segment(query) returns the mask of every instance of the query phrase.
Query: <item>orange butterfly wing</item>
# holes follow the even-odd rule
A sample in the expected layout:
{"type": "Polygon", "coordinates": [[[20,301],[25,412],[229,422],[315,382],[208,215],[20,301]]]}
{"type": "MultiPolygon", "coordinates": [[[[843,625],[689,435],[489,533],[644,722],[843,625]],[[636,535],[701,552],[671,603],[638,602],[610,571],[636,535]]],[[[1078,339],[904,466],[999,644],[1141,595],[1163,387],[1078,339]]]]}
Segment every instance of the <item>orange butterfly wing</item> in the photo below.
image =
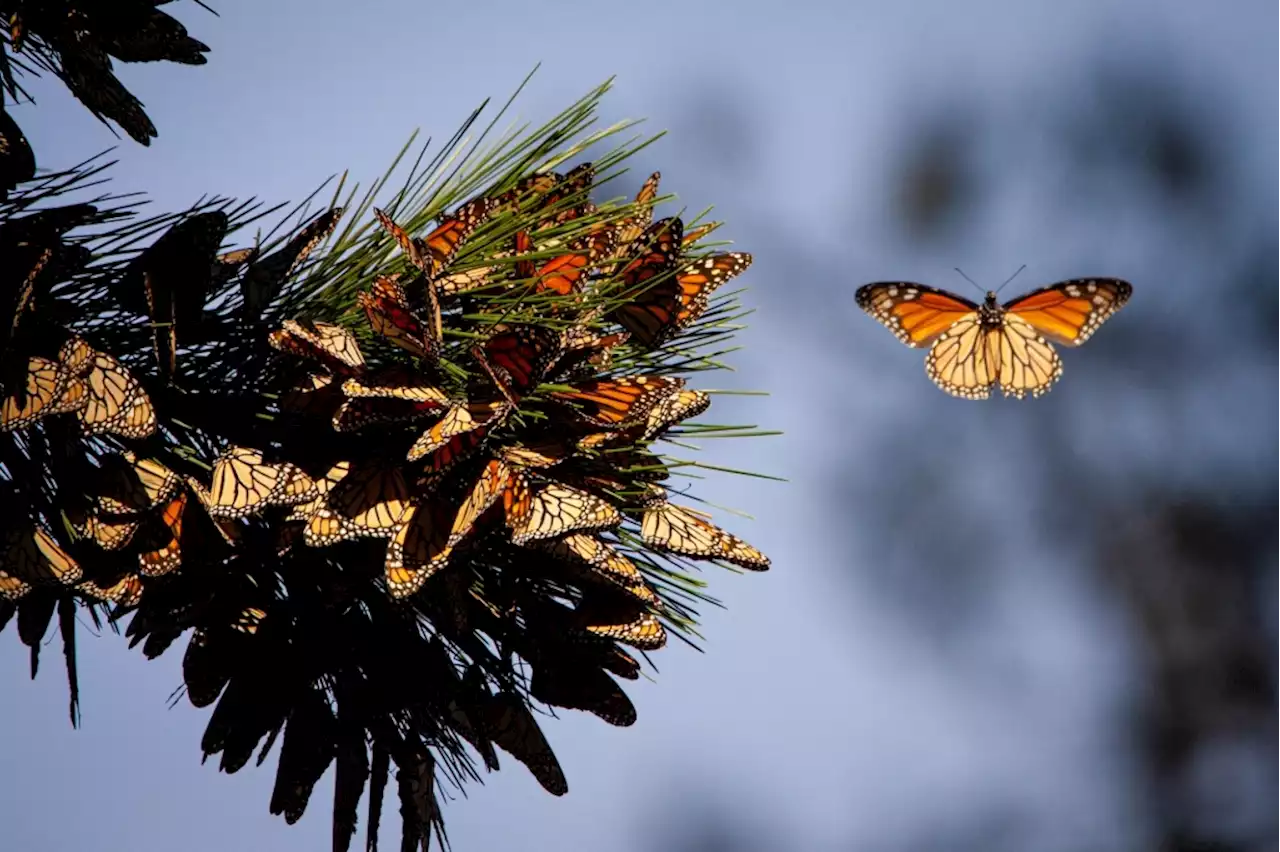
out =
{"type": "Polygon", "coordinates": [[[1132,286],[1124,280],[1107,278],[1083,278],[1063,281],[1020,296],[1004,305],[1005,311],[1024,319],[1042,334],[1059,343],[1080,346],[1111,316],[1126,304],[1132,292],[1132,286]]]}
{"type": "Polygon", "coordinates": [[[877,282],[860,287],[855,296],[859,307],[890,330],[902,343],[914,348],[928,345],[962,318],[977,311],[979,306],[964,298],[943,290],[909,282],[877,282]]]}

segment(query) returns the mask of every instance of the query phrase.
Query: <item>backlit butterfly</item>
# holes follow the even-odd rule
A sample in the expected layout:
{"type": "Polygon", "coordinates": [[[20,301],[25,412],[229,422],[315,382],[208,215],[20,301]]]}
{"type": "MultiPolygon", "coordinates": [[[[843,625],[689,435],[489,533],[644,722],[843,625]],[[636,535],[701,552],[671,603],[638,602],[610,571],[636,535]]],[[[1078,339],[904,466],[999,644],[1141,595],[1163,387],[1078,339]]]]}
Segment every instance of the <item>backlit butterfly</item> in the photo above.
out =
{"type": "Polygon", "coordinates": [[[667,639],[666,632],[661,623],[647,608],[645,604],[630,596],[604,592],[602,587],[600,591],[586,596],[574,610],[574,620],[579,627],[591,633],[626,644],[641,650],[655,650],[665,646],[667,639]]]}
{"type": "Polygon", "coordinates": [[[1048,340],[1067,345],[1082,345],[1099,326],[1126,303],[1132,292],[1131,285],[1123,280],[1106,278],[1069,279],[1031,292],[1000,305],[994,292],[988,292],[982,306],[943,290],[905,282],[884,282],[865,285],[857,290],[856,301],[863,310],[890,329],[900,341],[913,348],[933,344],[925,362],[927,374],[945,392],[965,399],[986,399],[998,383],[1005,395],[1019,398],[1044,394],[1062,375],[1061,360],[1048,340]]]}
{"type": "Polygon", "coordinates": [[[353,334],[341,325],[317,321],[302,321],[290,319],[283,321],[281,329],[271,332],[268,338],[270,345],[280,351],[318,361],[337,374],[350,375],[363,371],[365,367],[364,357],[353,334]]]}
{"type": "Polygon", "coordinates": [[[655,406],[682,387],[684,380],[678,377],[660,376],[628,376],[611,379],[601,379],[570,385],[571,390],[549,392],[550,397],[573,408],[579,419],[590,424],[606,428],[623,428],[641,423],[655,406]]]}
{"type": "Polygon", "coordinates": [[[34,355],[26,363],[25,374],[18,374],[25,380],[23,388],[13,388],[0,403],[0,431],[8,431],[23,428],[47,416],[85,408],[86,401],[83,382],[78,379],[72,379],[59,363],[34,355]],[[77,393],[68,393],[74,383],[77,393]]]}
{"type": "Polygon", "coordinates": [[[278,251],[250,263],[241,282],[241,289],[245,313],[252,317],[259,315],[273,300],[291,274],[299,268],[319,244],[331,234],[344,212],[344,208],[338,207],[322,213],[303,228],[278,251]]]}
{"type": "Polygon", "coordinates": [[[425,322],[410,307],[403,288],[395,277],[378,276],[369,292],[360,292],[357,297],[374,331],[416,356],[435,360],[439,358],[441,342],[434,316],[430,322],[425,322]]]}
{"type": "Polygon", "coordinates": [[[260,450],[232,445],[219,457],[213,467],[212,480],[205,503],[210,516],[216,518],[238,518],[253,514],[270,505],[297,505],[314,498],[316,494],[314,481],[301,469],[290,463],[266,463],[260,450]]]}
{"type": "Polygon", "coordinates": [[[641,532],[642,538],[649,546],[693,558],[722,560],[753,570],[767,570],[771,564],[768,557],[745,542],[708,522],[689,508],[667,503],[645,510],[641,532]]]}
{"type": "Polygon", "coordinates": [[[480,729],[485,736],[525,765],[544,788],[555,796],[564,795],[568,790],[567,782],[556,757],[522,698],[510,692],[502,692],[482,702],[477,713],[480,729]]]}
{"type": "Polygon", "coordinates": [[[85,434],[113,433],[122,437],[138,439],[148,437],[156,431],[157,423],[156,416],[148,396],[135,377],[115,358],[103,352],[96,352],[85,379],[87,387],[87,401],[77,412],[85,434]]]}
{"type": "Polygon", "coordinates": [[[541,381],[548,367],[560,356],[560,334],[554,330],[532,325],[500,326],[495,328],[496,333],[481,346],[473,350],[473,354],[510,401],[529,391],[541,381]]]}

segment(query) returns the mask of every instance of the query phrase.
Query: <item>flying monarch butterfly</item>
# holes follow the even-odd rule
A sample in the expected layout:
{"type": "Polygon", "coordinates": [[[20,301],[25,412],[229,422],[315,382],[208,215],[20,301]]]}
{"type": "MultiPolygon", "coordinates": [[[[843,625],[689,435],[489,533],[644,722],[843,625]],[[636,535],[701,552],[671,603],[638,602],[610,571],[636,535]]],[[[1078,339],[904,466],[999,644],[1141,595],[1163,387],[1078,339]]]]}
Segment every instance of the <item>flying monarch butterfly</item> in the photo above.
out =
{"type": "Polygon", "coordinates": [[[332,233],[344,212],[344,207],[335,207],[321,214],[305,226],[278,251],[250,263],[241,281],[244,314],[250,317],[257,317],[271,303],[289,277],[302,265],[318,245],[332,233]]]}
{"type": "Polygon", "coordinates": [[[704,391],[682,389],[661,400],[649,411],[641,437],[642,441],[649,441],[671,426],[697,416],[704,412],[710,406],[710,396],[704,391]]]}
{"type": "MultiPolygon", "coordinates": [[[[411,447],[406,457],[407,461],[416,461],[429,455],[437,453],[448,446],[456,439],[468,435],[475,436],[475,441],[457,445],[459,449],[475,449],[489,427],[501,422],[511,410],[510,404],[504,400],[476,401],[452,404],[441,419],[422,434],[411,447]]],[[[450,459],[450,464],[458,459],[450,459]]],[[[437,470],[445,469],[437,465],[437,470]]]]}
{"type": "Polygon", "coordinates": [[[47,416],[83,409],[87,403],[83,385],[78,379],[72,379],[58,362],[34,355],[26,361],[24,372],[18,375],[23,386],[11,389],[0,404],[0,431],[10,431],[23,428],[47,416]],[[78,383],[80,393],[68,394],[72,381],[78,383]]]}
{"type": "Polygon", "coordinates": [[[532,487],[522,474],[517,473],[511,477],[503,496],[505,513],[513,544],[522,545],[533,541],[560,536],[565,534],[598,530],[616,527],[622,522],[622,517],[616,508],[597,496],[561,483],[554,482],[532,487]]]}
{"type": "Polygon", "coordinates": [[[667,643],[667,633],[658,618],[648,610],[648,606],[633,597],[610,593],[606,594],[602,592],[585,595],[573,612],[575,624],[590,633],[617,641],[645,651],[659,649],[667,643]]]}
{"type": "Polygon", "coordinates": [[[353,375],[364,370],[365,362],[356,340],[349,330],[339,325],[317,321],[301,321],[291,319],[283,321],[281,329],[271,332],[268,338],[270,345],[280,351],[318,361],[337,375],[353,375]]]}
{"type": "Polygon", "coordinates": [[[948,394],[967,399],[987,399],[997,383],[1006,396],[1020,398],[1044,394],[1062,375],[1061,359],[1048,341],[1079,346],[1129,300],[1133,287],[1123,280],[1107,278],[1069,279],[1034,291],[999,305],[994,292],[988,292],[982,306],[946,291],[908,282],[884,282],[865,285],[857,291],[858,306],[891,330],[898,339],[912,348],[933,344],[925,360],[929,377],[948,394]]]}
{"type": "Polygon", "coordinates": [[[568,792],[568,785],[558,761],[523,699],[512,693],[504,691],[482,700],[477,709],[479,726],[483,735],[526,766],[543,788],[553,795],[560,796],[568,792]]]}
{"type": "Polygon", "coordinates": [[[96,492],[98,509],[104,512],[118,514],[134,514],[147,511],[169,499],[182,486],[182,479],[178,474],[154,459],[138,457],[129,451],[120,454],[112,453],[102,457],[96,492]]]}
{"type": "Polygon", "coordinates": [[[690,509],[670,503],[664,503],[644,512],[641,531],[642,540],[649,546],[693,558],[722,560],[751,570],[767,570],[771,564],[769,558],[752,546],[701,518],[690,509]]]}
{"type": "Polygon", "coordinates": [[[76,412],[86,434],[112,433],[126,438],[140,439],[148,437],[155,433],[157,426],[156,416],[149,397],[136,379],[122,363],[104,352],[95,352],[91,366],[86,375],[87,403],[76,412]]]}
{"type": "MultiPolygon", "coordinates": [[[[712,255],[685,263],[673,277],[657,282],[614,311],[611,316],[632,333],[634,339],[645,346],[656,346],[691,325],[707,308],[711,294],[729,280],[745,271],[752,264],[752,255],[745,253],[731,252],[712,255]]],[[[631,282],[624,273],[624,280],[630,289],[631,282]]]]}
{"type": "Polygon", "coordinates": [[[638,425],[660,401],[682,388],[684,380],[678,377],[662,376],[630,376],[611,379],[600,379],[570,385],[571,390],[549,392],[550,397],[571,407],[582,422],[601,427],[616,429],[638,425]]]}
{"type": "Polygon", "coordinates": [[[245,517],[260,511],[270,505],[297,505],[314,498],[316,486],[314,482],[302,469],[288,462],[266,463],[260,450],[233,445],[226,449],[214,463],[210,486],[203,501],[210,517],[231,519],[245,517]]]}
{"type": "Polygon", "coordinates": [[[373,330],[415,356],[435,360],[440,357],[441,344],[438,311],[430,323],[424,323],[410,307],[404,290],[395,278],[387,276],[378,276],[369,291],[359,293],[357,297],[373,330]]]}
{"type": "Polygon", "coordinates": [[[10,580],[0,580],[0,596],[15,600],[28,592],[31,586],[51,584],[69,586],[79,582],[83,575],[79,564],[66,553],[45,529],[29,521],[9,528],[3,540],[3,556],[0,560],[0,567],[10,580]]]}
{"type": "Polygon", "coordinates": [[[402,473],[398,468],[372,463],[354,466],[322,496],[319,506],[309,518],[303,532],[304,543],[312,547],[325,547],[338,542],[363,537],[388,538],[394,535],[410,508],[409,489],[402,473]]]}
{"type": "Polygon", "coordinates": [[[607,543],[592,535],[574,533],[557,539],[538,541],[534,545],[547,551],[566,564],[581,564],[593,574],[645,602],[656,603],[658,598],[634,562],[607,543]]]}

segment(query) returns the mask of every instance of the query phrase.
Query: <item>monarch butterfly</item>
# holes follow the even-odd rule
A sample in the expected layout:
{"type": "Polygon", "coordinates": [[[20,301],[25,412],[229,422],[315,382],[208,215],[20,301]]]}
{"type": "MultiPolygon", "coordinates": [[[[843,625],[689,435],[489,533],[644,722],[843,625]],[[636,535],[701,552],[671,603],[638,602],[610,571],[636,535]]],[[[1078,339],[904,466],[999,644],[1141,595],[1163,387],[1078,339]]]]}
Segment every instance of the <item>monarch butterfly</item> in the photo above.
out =
{"type": "Polygon", "coordinates": [[[200,322],[211,286],[216,254],[228,227],[229,217],[225,211],[215,210],[191,215],[176,223],[132,260],[120,280],[121,302],[127,307],[133,305],[138,290],[145,294],[145,312],[151,319],[155,355],[162,372],[171,377],[175,371],[179,329],[185,338],[200,322]]]}
{"type": "Polygon", "coordinates": [[[295,824],[303,815],[315,786],[334,758],[334,744],[337,722],[326,695],[315,688],[308,688],[294,700],[285,725],[275,781],[269,805],[270,813],[284,816],[287,824],[295,824]]]}
{"type": "Polygon", "coordinates": [[[410,508],[408,485],[399,469],[373,463],[354,466],[322,496],[319,506],[309,518],[303,532],[304,543],[312,547],[325,547],[340,541],[364,537],[388,538],[394,535],[410,508]]]}
{"type": "Polygon", "coordinates": [[[545,468],[553,466],[565,460],[570,453],[568,446],[562,442],[548,441],[534,444],[510,444],[502,446],[498,451],[500,458],[507,463],[528,468],[545,468]]]}
{"type": "Polygon", "coordinates": [[[345,399],[339,384],[335,383],[331,375],[320,373],[309,373],[286,391],[279,399],[280,410],[287,413],[306,416],[313,416],[327,419],[332,418],[345,399]]]}
{"type": "Polygon", "coordinates": [[[589,266],[594,266],[616,256],[621,246],[618,226],[605,222],[599,222],[589,228],[586,234],[571,241],[568,246],[575,252],[585,255],[589,266]]]}
{"type": "Polygon", "coordinates": [[[212,518],[239,518],[253,514],[270,505],[297,505],[314,498],[316,486],[313,480],[302,470],[289,462],[266,463],[260,450],[232,445],[214,463],[210,487],[204,502],[207,511],[212,518]]]}
{"type": "Polygon", "coordinates": [[[560,377],[571,377],[585,364],[590,364],[594,369],[590,370],[591,375],[608,367],[611,362],[613,351],[630,339],[629,332],[620,332],[607,335],[601,335],[582,326],[574,326],[562,332],[559,346],[561,354],[548,371],[549,374],[560,377]]]}
{"type": "Polygon", "coordinates": [[[11,528],[3,538],[4,548],[0,565],[5,577],[0,579],[0,597],[16,600],[27,593],[31,586],[48,584],[73,585],[80,581],[83,575],[79,564],[67,554],[47,531],[38,525],[29,522],[11,528]]]}
{"type": "Polygon", "coordinates": [[[395,423],[417,420],[439,414],[446,404],[432,400],[416,401],[406,399],[366,396],[346,399],[332,418],[333,429],[340,432],[355,431],[374,424],[395,423]]]}
{"type": "Polygon", "coordinates": [[[121,516],[100,515],[95,511],[87,511],[69,507],[65,511],[71,524],[77,535],[91,540],[104,550],[111,551],[120,550],[131,543],[140,526],[140,521],[135,515],[121,516]]]}
{"type": "Polygon", "coordinates": [[[38,356],[27,359],[22,389],[15,389],[0,402],[0,431],[10,431],[23,428],[45,417],[84,408],[86,401],[83,384],[79,383],[80,393],[69,394],[71,383],[80,381],[73,380],[58,363],[38,356]]]}
{"type": "Polygon", "coordinates": [[[594,163],[585,162],[571,170],[558,180],[553,188],[544,195],[538,208],[548,214],[539,223],[536,230],[545,230],[588,215],[593,207],[588,197],[595,175],[594,163]]]}
{"type": "Polygon", "coordinates": [[[606,428],[622,428],[639,424],[658,403],[681,388],[684,382],[683,378],[664,376],[631,376],[612,379],[602,379],[574,384],[569,391],[550,391],[549,397],[573,408],[578,418],[586,423],[606,428]]]}
{"type": "Polygon", "coordinates": [[[533,666],[529,693],[536,699],[553,706],[581,710],[592,713],[611,725],[625,727],[633,725],[637,719],[636,709],[624,691],[608,674],[595,666],[581,663],[572,666],[565,661],[545,662],[533,666]]]}
{"type": "Polygon", "coordinates": [[[83,377],[92,366],[94,351],[81,337],[73,334],[68,337],[59,350],[57,358],[63,369],[70,377],[83,377]]]}
{"type": "Polygon", "coordinates": [[[359,293],[357,298],[367,317],[371,328],[376,332],[415,356],[435,360],[439,358],[441,348],[440,329],[434,315],[430,324],[425,324],[409,306],[406,294],[396,278],[379,275],[369,291],[359,293]]]}
{"type": "Polygon", "coordinates": [[[642,441],[649,441],[671,426],[697,416],[704,412],[710,406],[710,396],[704,391],[682,389],[661,400],[649,411],[641,437],[642,441]]]}
{"type": "Polygon", "coordinates": [[[234,277],[240,268],[254,261],[258,257],[259,251],[256,247],[248,247],[227,252],[217,256],[212,265],[211,275],[215,286],[221,286],[234,277]]]}
{"type": "Polygon", "coordinates": [[[653,203],[657,196],[661,176],[660,172],[655,171],[646,180],[638,192],[633,203],[636,209],[634,213],[619,224],[617,230],[617,242],[620,247],[627,247],[637,240],[653,222],[653,203]]]}
{"type": "MultiPolygon", "coordinates": [[[[706,310],[711,294],[729,280],[745,271],[752,264],[752,255],[745,253],[731,252],[712,255],[683,264],[673,278],[657,282],[614,311],[612,317],[631,332],[634,338],[644,346],[656,346],[690,325],[706,310]]],[[[624,272],[624,280],[629,288],[632,283],[624,272]]]]}
{"type": "Polygon", "coordinates": [[[131,452],[127,451],[122,454],[112,453],[102,457],[96,492],[98,508],[102,511],[116,514],[130,514],[144,512],[168,500],[181,485],[183,481],[179,475],[154,459],[146,458],[140,459],[131,452]]]}
{"type": "Polygon", "coordinates": [[[558,761],[528,708],[520,697],[508,692],[501,692],[481,701],[477,710],[479,726],[483,735],[525,765],[544,789],[553,795],[560,796],[568,792],[568,785],[558,761]]]}
{"type": "Polygon", "coordinates": [[[537,269],[534,275],[538,292],[549,292],[561,296],[568,296],[580,290],[580,281],[588,270],[590,259],[587,254],[577,253],[567,253],[553,258],[537,269]]]}
{"type": "Polygon", "coordinates": [[[399,599],[413,594],[419,590],[426,580],[446,565],[453,548],[450,534],[453,522],[450,517],[448,506],[441,501],[432,499],[417,503],[408,510],[388,543],[385,564],[385,576],[390,596],[399,599]]]}
{"type": "Polygon", "coordinates": [[[121,607],[130,607],[136,605],[141,599],[143,591],[143,584],[141,578],[135,573],[126,573],[118,578],[114,583],[105,586],[96,581],[86,580],[76,585],[75,589],[90,599],[100,603],[113,603],[121,607]]]}
{"type": "Polygon", "coordinates": [[[241,290],[244,312],[251,317],[257,317],[272,302],[285,282],[306,260],[318,245],[332,233],[344,212],[344,207],[335,207],[321,214],[305,226],[278,251],[250,263],[241,282],[241,290]]]}
{"type": "Polygon", "coordinates": [[[410,449],[406,457],[408,461],[415,461],[436,452],[450,443],[452,439],[470,433],[474,433],[501,422],[511,409],[510,404],[503,400],[475,401],[452,404],[442,418],[420,436],[410,449]]]}
{"type": "Polygon", "coordinates": [[[884,282],[865,285],[857,290],[856,301],[863,310],[890,329],[899,340],[912,348],[933,344],[925,361],[927,375],[948,394],[967,399],[986,399],[998,383],[1005,395],[1020,398],[1045,394],[1062,375],[1061,359],[1046,338],[1064,345],[1081,345],[1130,298],[1132,286],[1123,280],[1107,278],[1083,278],[1064,281],[1027,293],[1000,306],[994,292],[988,292],[982,306],[943,290],[907,282],[884,282]]]}
{"type": "Polygon", "coordinates": [[[406,232],[381,210],[374,208],[374,212],[380,224],[395,238],[402,251],[414,266],[432,278],[436,277],[452,260],[463,243],[498,207],[498,201],[490,198],[478,198],[460,208],[451,216],[445,217],[437,227],[422,239],[410,238],[406,232]]]}
{"type": "Polygon", "coordinates": [[[510,326],[501,325],[495,328],[495,333],[481,347],[480,362],[497,373],[495,379],[501,388],[504,384],[513,395],[520,395],[535,387],[542,379],[546,371],[558,356],[560,349],[560,334],[552,329],[529,325],[510,326]]]}
{"type": "Polygon", "coordinates": [[[268,338],[270,345],[280,351],[319,361],[333,372],[340,375],[351,375],[364,371],[365,362],[356,340],[349,330],[339,325],[317,321],[303,322],[291,319],[283,321],[281,329],[271,332],[268,338]]]}
{"type": "Polygon", "coordinates": [[[767,570],[771,564],[768,557],[745,542],[708,522],[686,507],[668,503],[644,511],[640,536],[648,546],[693,558],[722,560],[751,570],[767,570]]]}
{"type": "Polygon", "coordinates": [[[166,505],[162,511],[159,520],[165,531],[157,546],[138,554],[139,573],[147,577],[157,577],[166,575],[182,565],[183,515],[187,505],[187,494],[181,493],[166,505]]]}
{"type": "Polygon", "coordinates": [[[664,646],[667,640],[666,632],[660,621],[650,612],[645,604],[632,597],[609,593],[586,595],[573,612],[575,624],[590,633],[620,642],[645,651],[658,649],[664,646]]]}
{"type": "Polygon", "coordinates": [[[634,562],[605,542],[591,535],[575,533],[556,540],[535,542],[535,546],[547,551],[566,564],[581,564],[593,574],[643,601],[651,603],[657,602],[658,598],[634,562]]]}
{"type": "Polygon", "coordinates": [[[350,472],[351,464],[347,461],[340,461],[330,467],[324,475],[314,479],[315,495],[312,499],[304,503],[297,504],[285,518],[286,522],[297,521],[306,521],[322,507],[324,496],[340,481],[350,472]]]}
{"type": "Polygon", "coordinates": [[[711,221],[696,227],[684,234],[682,241],[682,246],[689,246],[697,242],[701,239],[721,226],[724,223],[716,221],[711,221]]]}
{"type": "Polygon", "coordinates": [[[402,400],[411,402],[434,403],[442,407],[450,401],[442,390],[424,383],[420,375],[403,367],[393,366],[365,376],[349,378],[342,383],[342,390],[346,396],[354,398],[377,398],[402,400]]]}
{"type": "Polygon", "coordinates": [[[87,403],[76,412],[86,434],[112,433],[127,438],[139,439],[149,437],[156,431],[157,421],[150,399],[135,377],[115,358],[103,352],[95,352],[85,379],[87,387],[87,403]]]}
{"type": "Polygon", "coordinates": [[[593,494],[559,483],[549,483],[532,488],[520,473],[512,476],[507,491],[503,494],[505,512],[513,544],[522,545],[536,540],[555,537],[569,533],[598,530],[615,527],[621,523],[622,517],[613,506],[593,494]]]}

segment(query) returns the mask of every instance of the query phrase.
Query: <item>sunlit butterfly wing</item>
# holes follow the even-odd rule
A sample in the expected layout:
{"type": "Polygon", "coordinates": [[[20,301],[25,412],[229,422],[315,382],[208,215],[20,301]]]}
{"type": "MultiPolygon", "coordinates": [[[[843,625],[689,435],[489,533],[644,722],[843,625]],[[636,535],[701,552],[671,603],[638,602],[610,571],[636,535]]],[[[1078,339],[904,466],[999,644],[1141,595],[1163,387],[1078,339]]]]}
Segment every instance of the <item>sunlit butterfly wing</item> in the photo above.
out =
{"type": "Polygon", "coordinates": [[[604,500],[588,492],[559,483],[548,483],[533,487],[528,498],[508,507],[506,515],[512,542],[518,545],[541,539],[556,537],[570,533],[592,531],[615,527],[621,523],[622,517],[617,509],[604,500]]]}
{"type": "Polygon", "coordinates": [[[323,495],[321,506],[309,519],[303,533],[304,541],[308,546],[323,547],[341,541],[364,537],[387,538],[393,537],[410,508],[409,490],[403,475],[398,468],[371,463],[352,466],[350,471],[323,495]]]}
{"type": "Polygon", "coordinates": [[[109,584],[104,584],[90,580],[83,581],[76,586],[76,590],[97,603],[112,603],[122,607],[130,607],[136,605],[141,599],[143,591],[142,579],[136,574],[129,573],[119,577],[109,584]]]}
{"type": "Polygon", "coordinates": [[[439,421],[423,433],[410,449],[406,457],[408,461],[415,461],[437,452],[448,445],[454,439],[465,435],[483,431],[505,418],[511,409],[506,401],[481,401],[453,404],[439,421]]]}
{"type": "Polygon", "coordinates": [[[682,241],[683,246],[691,246],[721,226],[723,223],[715,221],[711,221],[695,227],[684,234],[682,241]]]}
{"type": "Polygon", "coordinates": [[[625,591],[641,600],[652,603],[657,601],[657,597],[634,562],[605,542],[593,536],[585,534],[571,534],[559,539],[536,541],[536,546],[546,550],[565,563],[581,565],[595,576],[625,591]]]}
{"type": "Polygon", "coordinates": [[[60,547],[54,538],[42,527],[27,521],[10,528],[4,539],[4,556],[0,563],[6,573],[32,586],[49,585],[74,585],[82,579],[83,573],[78,563],[60,547]]]}
{"type": "Polygon", "coordinates": [[[615,640],[641,650],[656,650],[664,646],[667,640],[666,632],[658,618],[648,610],[647,605],[631,596],[609,593],[601,589],[586,596],[574,611],[574,620],[579,627],[595,635],[615,640]]]}
{"type": "Polygon", "coordinates": [[[131,451],[120,454],[111,453],[101,459],[101,470],[96,491],[98,509],[103,512],[121,514],[145,512],[168,500],[182,486],[182,479],[178,474],[154,459],[137,457],[131,451]]]}
{"type": "Polygon", "coordinates": [[[725,283],[747,269],[753,260],[750,254],[734,252],[717,254],[685,263],[673,277],[658,281],[614,312],[613,318],[631,331],[634,337],[645,346],[658,346],[695,322],[706,310],[711,295],[725,283]]]}
{"type": "Polygon", "coordinates": [[[182,563],[182,551],[181,547],[183,515],[187,505],[187,495],[183,492],[166,505],[161,512],[159,520],[165,532],[160,541],[155,542],[156,546],[142,552],[138,556],[140,574],[147,577],[156,577],[163,576],[179,568],[182,563]]]}
{"type": "Polygon", "coordinates": [[[710,405],[710,396],[704,391],[682,389],[660,400],[648,413],[641,438],[645,441],[651,440],[670,427],[683,421],[697,416],[705,411],[710,405]]]}
{"type": "Polygon", "coordinates": [[[879,282],[860,286],[855,297],[860,308],[888,328],[901,342],[913,348],[927,346],[963,318],[976,314],[979,306],[971,301],[946,291],[909,282],[879,282]]]}
{"type": "Polygon", "coordinates": [[[349,378],[342,383],[342,390],[345,395],[352,398],[373,398],[401,400],[420,403],[433,403],[442,407],[448,404],[449,400],[445,393],[437,387],[426,382],[420,374],[400,366],[393,366],[359,377],[349,378]]]}
{"type": "Polygon", "coordinates": [[[68,398],[67,391],[72,380],[59,363],[36,355],[26,360],[24,372],[17,374],[21,386],[11,390],[0,403],[0,431],[10,431],[23,428],[45,417],[83,408],[86,402],[83,392],[72,398],[68,398]]]}
{"type": "Polygon", "coordinates": [[[449,541],[452,518],[448,506],[440,500],[425,500],[409,509],[388,544],[385,565],[385,573],[389,595],[398,599],[414,594],[429,577],[446,565],[453,548],[449,541]]]}
{"type": "Polygon", "coordinates": [[[1006,312],[1023,320],[1052,341],[1068,345],[1081,345],[1109,318],[1126,304],[1132,293],[1132,286],[1126,281],[1110,278],[1081,278],[1063,281],[1023,295],[1006,303],[1003,307],[1006,312]]]}
{"type": "Polygon", "coordinates": [[[644,542],[651,547],[698,559],[715,559],[727,562],[752,570],[766,570],[770,564],[768,557],[739,538],[728,533],[705,520],[686,507],[665,503],[645,511],[642,522],[641,535],[644,542]]]}
{"type": "Polygon", "coordinates": [[[85,434],[113,433],[122,437],[138,439],[148,437],[156,431],[157,419],[149,397],[135,377],[115,358],[103,352],[96,352],[91,366],[85,377],[87,388],[87,402],[77,412],[85,434]]]}
{"type": "Polygon", "coordinates": [[[441,342],[432,324],[426,323],[410,308],[403,289],[395,278],[387,276],[379,276],[369,291],[358,293],[358,300],[365,312],[371,327],[374,331],[417,357],[439,359],[441,342]]]}
{"type": "Polygon", "coordinates": [[[267,339],[272,346],[280,351],[317,361],[336,374],[343,375],[353,375],[364,370],[365,362],[355,337],[345,328],[339,325],[317,321],[303,322],[291,319],[283,321],[281,329],[272,332],[267,339]]]}
{"type": "Polygon", "coordinates": [[[554,187],[543,196],[542,203],[538,205],[538,209],[545,212],[536,230],[546,230],[587,215],[593,207],[589,199],[589,194],[595,175],[594,165],[590,162],[585,162],[570,170],[554,187]]]}
{"type": "Polygon", "coordinates": [[[667,376],[630,376],[613,379],[602,379],[573,384],[570,391],[550,391],[550,397],[574,409],[576,415],[582,422],[606,428],[624,428],[642,423],[654,406],[683,387],[683,378],[667,376]]]}
{"type": "Polygon", "coordinates": [[[286,281],[307,259],[319,244],[332,233],[344,212],[344,208],[338,207],[324,212],[305,226],[279,250],[251,263],[247,269],[241,282],[241,289],[245,314],[255,318],[273,301],[286,281]]]}
{"type": "Polygon", "coordinates": [[[634,200],[635,212],[619,224],[617,239],[618,245],[627,246],[637,240],[653,222],[653,202],[657,197],[661,176],[661,172],[654,172],[645,181],[634,200]]]}

